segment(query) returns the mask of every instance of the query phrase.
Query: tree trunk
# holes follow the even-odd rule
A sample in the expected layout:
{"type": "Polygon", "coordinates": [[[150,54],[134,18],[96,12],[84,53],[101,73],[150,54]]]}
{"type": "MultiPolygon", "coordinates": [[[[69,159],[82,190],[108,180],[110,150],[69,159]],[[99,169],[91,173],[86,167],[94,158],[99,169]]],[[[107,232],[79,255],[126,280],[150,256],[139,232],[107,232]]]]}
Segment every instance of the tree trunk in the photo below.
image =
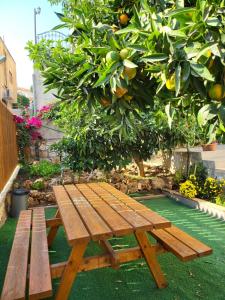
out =
{"type": "Polygon", "coordinates": [[[136,156],[133,158],[138,168],[138,175],[142,177],[145,177],[145,173],[143,161],[144,160],[140,159],[141,158],[136,156]]]}
{"type": "Polygon", "coordinates": [[[188,178],[190,174],[189,175],[190,169],[190,149],[188,144],[187,146],[187,165],[186,174],[187,178],[188,178]]]}

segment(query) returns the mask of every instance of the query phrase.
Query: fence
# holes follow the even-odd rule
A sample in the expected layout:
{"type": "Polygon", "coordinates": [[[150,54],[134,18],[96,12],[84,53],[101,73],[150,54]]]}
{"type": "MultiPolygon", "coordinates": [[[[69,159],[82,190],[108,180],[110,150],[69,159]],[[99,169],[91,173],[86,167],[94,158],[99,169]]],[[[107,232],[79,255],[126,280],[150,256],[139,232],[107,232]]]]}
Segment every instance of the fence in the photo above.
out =
{"type": "Polygon", "coordinates": [[[18,163],[18,156],[16,140],[16,126],[13,120],[13,116],[12,114],[0,100],[0,193],[4,187],[11,176],[16,167],[18,163]]]}

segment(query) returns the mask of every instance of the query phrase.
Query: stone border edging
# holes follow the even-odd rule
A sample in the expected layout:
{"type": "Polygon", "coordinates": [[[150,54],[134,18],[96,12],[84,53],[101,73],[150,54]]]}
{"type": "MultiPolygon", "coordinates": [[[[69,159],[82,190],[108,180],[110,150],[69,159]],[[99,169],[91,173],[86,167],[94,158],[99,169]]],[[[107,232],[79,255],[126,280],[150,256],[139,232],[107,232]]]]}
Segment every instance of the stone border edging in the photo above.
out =
{"type": "Polygon", "coordinates": [[[205,200],[196,198],[192,198],[190,199],[185,197],[179,193],[178,192],[166,189],[163,189],[164,194],[177,201],[179,201],[184,204],[188,206],[199,210],[215,217],[219,219],[221,219],[225,221],[225,207],[221,206],[218,205],[205,200]]]}

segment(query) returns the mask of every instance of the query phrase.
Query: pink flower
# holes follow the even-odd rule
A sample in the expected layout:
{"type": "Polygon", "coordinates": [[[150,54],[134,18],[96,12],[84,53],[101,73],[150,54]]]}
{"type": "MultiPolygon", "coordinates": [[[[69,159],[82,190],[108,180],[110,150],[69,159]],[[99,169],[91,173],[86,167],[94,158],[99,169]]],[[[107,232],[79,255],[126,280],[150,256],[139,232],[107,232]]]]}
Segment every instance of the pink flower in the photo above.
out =
{"type": "Polygon", "coordinates": [[[31,134],[32,141],[33,140],[41,139],[42,138],[41,134],[37,131],[32,131],[31,134]]]}
{"type": "Polygon", "coordinates": [[[12,116],[14,117],[14,121],[18,124],[24,123],[25,122],[24,118],[16,115],[12,116]]]}
{"type": "Polygon", "coordinates": [[[39,111],[39,112],[44,113],[49,112],[50,108],[51,110],[51,105],[46,105],[48,106],[43,106],[39,111]]]}
{"type": "Polygon", "coordinates": [[[31,118],[27,120],[27,124],[33,127],[37,128],[41,128],[42,124],[42,121],[37,117],[31,117],[31,118]]]}

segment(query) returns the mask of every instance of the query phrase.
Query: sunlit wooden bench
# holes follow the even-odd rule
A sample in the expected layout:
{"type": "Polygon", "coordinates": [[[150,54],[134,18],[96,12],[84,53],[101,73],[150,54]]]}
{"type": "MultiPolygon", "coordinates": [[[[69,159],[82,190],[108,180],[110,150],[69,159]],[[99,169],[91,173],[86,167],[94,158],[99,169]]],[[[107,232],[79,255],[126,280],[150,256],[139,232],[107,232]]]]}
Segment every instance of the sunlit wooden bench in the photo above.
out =
{"type": "Polygon", "coordinates": [[[213,253],[212,249],[173,225],[167,220],[145,206],[105,183],[94,183],[60,186],[54,187],[58,209],[54,218],[46,221],[44,208],[37,208],[33,210],[23,211],[20,215],[17,226],[4,283],[1,300],[26,299],[40,299],[50,297],[52,293],[52,279],[57,278],[61,279],[56,295],[56,299],[68,299],[72,285],[76,277],[77,273],[105,267],[119,268],[121,264],[139,259],[144,258],[158,287],[163,289],[168,285],[156,256],[169,251],[183,261],[187,261],[213,253]],[[71,247],[71,254],[66,261],[50,265],[49,260],[48,248],[53,242],[60,226],[64,227],[68,243],[71,247]],[[137,241],[137,247],[119,250],[114,250],[109,240],[112,236],[125,236],[132,233],[137,241]],[[97,243],[105,252],[101,255],[87,257],[83,256],[88,245],[91,240],[97,243]],[[156,244],[149,240],[147,234],[155,238],[156,244]],[[46,227],[50,227],[47,238],[46,227]]]}
{"type": "Polygon", "coordinates": [[[181,260],[183,261],[187,261],[200,257],[208,255],[212,253],[212,249],[198,240],[192,237],[183,231],[178,228],[174,226],[169,227],[171,228],[161,229],[155,229],[151,231],[152,236],[166,249],[171,252],[181,260]]]}
{"type": "Polygon", "coordinates": [[[26,299],[26,287],[27,279],[29,282],[29,291],[28,289],[29,299],[40,299],[48,297],[52,295],[52,286],[48,251],[46,227],[45,217],[43,208],[38,208],[33,210],[21,211],[16,230],[8,265],[3,288],[1,298],[3,300],[26,299]],[[31,233],[31,225],[32,227],[32,236],[31,233]],[[28,269],[28,263],[30,264],[28,269]],[[30,239],[31,241],[31,247],[30,244],[30,239]]]}

